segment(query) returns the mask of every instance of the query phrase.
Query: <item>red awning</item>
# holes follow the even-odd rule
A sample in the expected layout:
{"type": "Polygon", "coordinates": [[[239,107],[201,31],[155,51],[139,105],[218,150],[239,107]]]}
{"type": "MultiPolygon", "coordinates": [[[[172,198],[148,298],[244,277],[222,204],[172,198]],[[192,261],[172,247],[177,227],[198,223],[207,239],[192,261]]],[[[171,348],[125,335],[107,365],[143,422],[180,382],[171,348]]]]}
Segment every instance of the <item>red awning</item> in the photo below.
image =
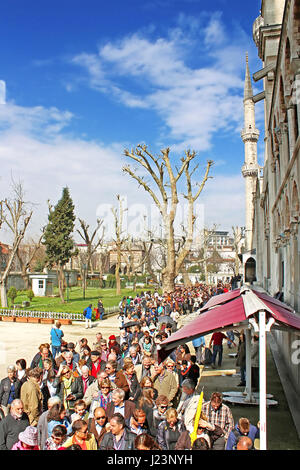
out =
{"type": "Polygon", "coordinates": [[[173,348],[175,343],[180,344],[193,339],[201,335],[208,334],[215,330],[222,329],[229,326],[237,324],[246,320],[245,310],[244,309],[243,300],[241,296],[228,303],[212,309],[199,315],[200,316],[173,334],[161,344],[167,349],[170,344],[173,348]]]}
{"type": "Polygon", "coordinates": [[[225,303],[234,299],[240,296],[240,289],[235,289],[235,290],[222,294],[211,297],[207,303],[199,310],[201,311],[205,311],[212,307],[225,303]]]}
{"type": "Polygon", "coordinates": [[[236,328],[247,321],[249,317],[254,315],[263,309],[273,316],[276,322],[273,328],[279,327],[283,325],[288,328],[293,329],[300,330],[300,316],[294,312],[292,308],[277,300],[265,293],[254,290],[247,286],[227,293],[212,297],[207,303],[201,311],[203,312],[195,319],[175,333],[162,343],[159,353],[160,360],[162,360],[176,347],[203,335],[209,334],[217,330],[227,329],[231,326],[236,328]]]}

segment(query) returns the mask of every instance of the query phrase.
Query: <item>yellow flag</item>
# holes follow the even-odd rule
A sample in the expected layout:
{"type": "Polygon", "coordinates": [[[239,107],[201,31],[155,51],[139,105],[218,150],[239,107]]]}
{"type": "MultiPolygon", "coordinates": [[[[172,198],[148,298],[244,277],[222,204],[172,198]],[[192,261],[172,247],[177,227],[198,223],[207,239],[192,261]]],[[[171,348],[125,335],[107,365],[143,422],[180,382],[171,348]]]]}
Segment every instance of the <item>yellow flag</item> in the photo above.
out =
{"type": "Polygon", "coordinates": [[[200,395],[196,413],[195,418],[194,425],[194,429],[192,433],[190,435],[191,440],[191,444],[192,446],[194,442],[197,438],[197,434],[198,426],[201,414],[203,398],[203,388],[202,391],[200,395]]]}

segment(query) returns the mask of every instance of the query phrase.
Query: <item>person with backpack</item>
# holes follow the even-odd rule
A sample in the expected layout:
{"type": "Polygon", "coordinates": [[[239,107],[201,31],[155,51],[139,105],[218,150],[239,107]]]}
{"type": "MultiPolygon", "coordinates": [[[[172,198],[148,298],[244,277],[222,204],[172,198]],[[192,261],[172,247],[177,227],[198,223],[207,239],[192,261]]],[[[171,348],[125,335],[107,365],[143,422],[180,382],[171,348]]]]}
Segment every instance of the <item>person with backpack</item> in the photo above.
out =
{"type": "Polygon", "coordinates": [[[51,344],[53,359],[55,359],[56,355],[60,354],[61,352],[62,339],[64,335],[63,331],[59,328],[61,328],[61,323],[58,321],[55,322],[55,327],[52,328],[50,332],[51,344]]]}
{"type": "Polygon", "coordinates": [[[83,314],[85,318],[85,328],[92,328],[92,304],[90,304],[86,309],[85,307],[83,314]]]}
{"type": "Polygon", "coordinates": [[[235,426],[233,430],[229,434],[226,446],[226,450],[236,450],[238,441],[239,441],[240,437],[245,436],[251,439],[253,444],[256,439],[259,439],[259,429],[255,426],[251,424],[247,418],[240,418],[238,422],[235,426]]]}

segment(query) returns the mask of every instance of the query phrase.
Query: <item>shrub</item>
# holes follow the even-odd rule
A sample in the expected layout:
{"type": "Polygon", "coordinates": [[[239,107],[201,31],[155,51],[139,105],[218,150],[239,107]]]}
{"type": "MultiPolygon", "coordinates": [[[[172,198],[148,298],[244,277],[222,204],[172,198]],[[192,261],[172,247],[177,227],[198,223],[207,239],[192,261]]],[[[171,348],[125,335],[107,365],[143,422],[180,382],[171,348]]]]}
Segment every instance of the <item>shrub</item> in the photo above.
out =
{"type": "Polygon", "coordinates": [[[27,297],[30,301],[31,303],[32,301],[32,300],[34,297],[34,293],[32,289],[28,289],[26,292],[27,297]]]}
{"type": "Polygon", "coordinates": [[[18,293],[15,287],[13,285],[8,291],[7,296],[11,301],[11,302],[13,306],[16,296],[17,298],[18,293]]]}

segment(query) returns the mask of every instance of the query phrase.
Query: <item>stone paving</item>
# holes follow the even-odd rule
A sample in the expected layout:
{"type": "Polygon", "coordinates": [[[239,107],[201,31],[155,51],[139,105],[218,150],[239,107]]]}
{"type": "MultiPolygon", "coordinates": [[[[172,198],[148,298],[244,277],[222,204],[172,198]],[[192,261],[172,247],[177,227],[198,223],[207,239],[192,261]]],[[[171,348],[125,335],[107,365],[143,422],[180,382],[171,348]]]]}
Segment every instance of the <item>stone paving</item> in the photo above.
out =
{"type": "MultiPolygon", "coordinates": [[[[279,403],[278,407],[267,409],[267,420],[268,450],[300,450],[300,442],[280,380],[277,371],[271,352],[268,347],[267,362],[267,392],[272,394],[279,403]]],[[[49,334],[52,325],[35,324],[9,323],[0,321],[0,378],[6,377],[6,368],[8,364],[14,364],[17,359],[24,358],[29,366],[33,357],[41,343],[50,341],[49,334]]],[[[95,334],[100,331],[106,339],[112,334],[119,335],[118,321],[117,316],[112,316],[100,322],[95,322],[92,329],[85,329],[84,323],[76,322],[71,325],[62,326],[66,341],[78,342],[82,337],[86,337],[91,345],[95,341],[95,334]]],[[[204,397],[206,401],[210,396],[213,391],[242,391],[237,386],[240,380],[239,375],[233,376],[203,377],[200,384],[204,387],[204,397]]],[[[243,407],[235,405],[231,407],[235,422],[242,416],[248,417],[252,423],[256,424],[259,418],[259,411],[258,407],[249,406],[243,407]]],[[[225,346],[224,351],[222,369],[235,369],[235,359],[229,356],[232,351],[225,346]]],[[[181,324],[185,324],[193,318],[185,317],[181,324]]],[[[206,337],[207,344],[210,336],[206,337]]],[[[188,343],[192,351],[191,343],[188,343]]]]}
{"type": "MultiPolygon", "coordinates": [[[[50,332],[52,325],[43,324],[4,322],[0,321],[0,378],[6,377],[6,368],[8,364],[15,364],[16,359],[24,358],[29,366],[32,359],[38,350],[39,345],[46,342],[50,343],[50,332]]],[[[100,331],[106,339],[112,334],[119,335],[118,320],[116,315],[107,318],[102,321],[94,322],[92,329],[85,329],[85,324],[82,322],[75,322],[71,325],[62,325],[61,329],[64,331],[64,340],[68,342],[73,342],[76,344],[81,338],[86,337],[91,345],[95,342],[95,334],[100,331]]]]}

